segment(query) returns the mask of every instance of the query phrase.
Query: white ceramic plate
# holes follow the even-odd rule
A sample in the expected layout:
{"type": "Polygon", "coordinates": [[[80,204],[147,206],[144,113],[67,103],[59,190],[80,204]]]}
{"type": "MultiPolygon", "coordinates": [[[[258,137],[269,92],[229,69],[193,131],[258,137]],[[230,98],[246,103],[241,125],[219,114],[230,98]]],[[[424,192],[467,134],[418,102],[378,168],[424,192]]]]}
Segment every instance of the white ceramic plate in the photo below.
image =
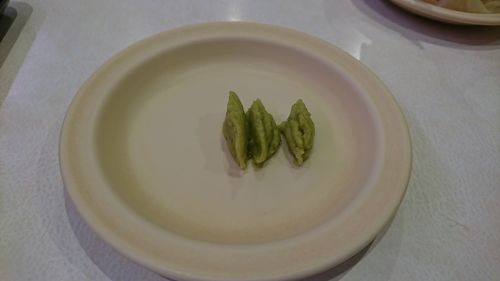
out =
{"type": "Polygon", "coordinates": [[[500,25],[500,13],[488,14],[470,13],[458,11],[441,7],[418,0],[389,0],[402,8],[419,15],[439,21],[453,24],[472,25],[500,25]]]}
{"type": "Polygon", "coordinates": [[[181,280],[289,280],[324,270],[345,260],[368,244],[393,215],[403,197],[409,176],[411,157],[409,137],[403,116],[388,90],[372,72],[343,51],[325,42],[302,33],[278,27],[251,23],[213,23],[187,27],[162,33],[132,45],[103,65],[81,88],[68,111],[61,134],[60,157],[63,179],[69,194],[82,216],[99,235],[126,256],[162,274],[181,280]],[[286,118],[293,103],[301,97],[311,111],[316,128],[315,148],[310,158],[302,168],[292,167],[285,146],[261,169],[249,168],[242,173],[228,154],[221,132],[229,90],[236,90],[247,108],[255,98],[260,98],[279,122],[286,118]]]}

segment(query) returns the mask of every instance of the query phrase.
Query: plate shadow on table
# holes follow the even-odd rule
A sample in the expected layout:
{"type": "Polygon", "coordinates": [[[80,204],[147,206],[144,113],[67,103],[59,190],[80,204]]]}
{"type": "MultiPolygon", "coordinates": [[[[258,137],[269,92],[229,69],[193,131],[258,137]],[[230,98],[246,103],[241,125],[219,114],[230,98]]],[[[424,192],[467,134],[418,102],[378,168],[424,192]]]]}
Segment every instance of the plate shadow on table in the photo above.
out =
{"type": "Polygon", "coordinates": [[[118,252],[103,240],[90,228],[77,211],[66,190],[64,190],[64,196],[66,212],[72,229],[76,237],[82,248],[95,265],[112,281],[127,281],[131,280],[154,281],[165,281],[169,280],[150,270],[130,260],[118,252]]]}
{"type": "Polygon", "coordinates": [[[318,274],[298,280],[299,281],[340,281],[344,275],[348,273],[350,269],[352,269],[369,251],[374,243],[372,240],[369,245],[364,248],[349,259],[334,267],[318,274]]]}
{"type": "Polygon", "coordinates": [[[475,26],[455,25],[443,23],[415,15],[400,8],[386,0],[352,0],[352,3],[360,10],[366,14],[375,21],[392,30],[400,34],[407,39],[413,42],[423,49],[420,42],[424,42],[456,48],[464,49],[479,50],[498,49],[500,46],[500,26],[475,26]]]}
{"type": "MultiPolygon", "coordinates": [[[[90,228],[77,211],[66,190],[64,190],[65,207],[71,227],[82,248],[95,265],[111,280],[116,281],[134,280],[139,279],[145,281],[165,281],[170,280],[174,281],[174,279],[168,279],[130,260],[118,252],[103,240],[90,228]]],[[[385,234],[392,223],[392,218],[373,241],[372,241],[360,251],[347,260],[336,266],[318,274],[298,280],[299,281],[338,281],[354,267],[368,253],[374,248],[385,234]]]]}
{"type": "MultiPolygon", "coordinates": [[[[2,15],[0,15],[0,69],[4,66],[5,61],[11,52],[33,11],[33,8],[27,3],[14,1],[9,4],[2,15]]],[[[8,74],[2,80],[3,85],[0,88],[0,105],[1,105],[6,96],[5,96],[21,65],[29,49],[23,46],[22,46],[17,49],[25,48],[19,51],[22,55],[19,56],[12,60],[13,64],[8,74]]],[[[30,40],[30,47],[32,42],[34,39],[34,35],[30,40]]]]}
{"type": "MultiPolygon", "coordinates": [[[[375,239],[369,243],[364,248],[348,259],[340,264],[334,267],[322,272],[309,277],[298,280],[296,281],[339,281],[353,268],[369,253],[378,245],[381,240],[389,230],[395,217],[394,215],[389,221],[382,229],[375,239]]],[[[392,269],[386,268],[384,273],[391,274],[392,269]]]]}

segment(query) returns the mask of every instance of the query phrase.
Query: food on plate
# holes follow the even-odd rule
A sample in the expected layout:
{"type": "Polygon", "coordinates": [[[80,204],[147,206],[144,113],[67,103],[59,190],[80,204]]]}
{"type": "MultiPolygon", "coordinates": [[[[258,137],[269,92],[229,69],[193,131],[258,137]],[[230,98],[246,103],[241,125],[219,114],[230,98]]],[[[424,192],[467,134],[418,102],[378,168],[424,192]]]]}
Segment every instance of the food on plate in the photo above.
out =
{"type": "Polygon", "coordinates": [[[284,122],[280,124],[280,129],[284,136],[291,154],[293,155],[295,164],[301,166],[309,157],[313,148],[313,144],[315,133],[315,126],[311,118],[311,115],[303,102],[300,98],[292,107],[288,119],[284,122]]]}
{"type": "Polygon", "coordinates": [[[245,169],[247,165],[249,131],[247,119],[241,101],[235,92],[231,91],[229,94],[225,119],[223,125],[223,134],[230,152],[235,161],[236,161],[241,169],[245,169]]]}
{"type": "Polygon", "coordinates": [[[465,12],[476,13],[500,13],[500,0],[423,0],[423,1],[446,8],[465,12]]]}
{"type": "Polygon", "coordinates": [[[240,100],[235,92],[230,90],[225,119],[223,125],[223,134],[228,148],[233,158],[238,164],[241,169],[246,169],[248,159],[252,159],[255,166],[260,167],[277,152],[281,144],[281,134],[283,134],[287,143],[288,148],[294,159],[294,163],[300,167],[309,157],[312,151],[315,134],[315,127],[310,114],[303,101],[300,98],[292,107],[288,119],[278,127],[272,115],[268,112],[260,99],[255,100],[246,113],[240,100]]]}
{"type": "Polygon", "coordinates": [[[247,118],[249,126],[249,138],[248,142],[250,155],[253,160],[253,163],[257,166],[261,166],[267,160],[273,156],[280,146],[281,142],[281,137],[280,132],[273,117],[265,108],[260,99],[256,99],[252,104],[247,113],[247,118]]]}

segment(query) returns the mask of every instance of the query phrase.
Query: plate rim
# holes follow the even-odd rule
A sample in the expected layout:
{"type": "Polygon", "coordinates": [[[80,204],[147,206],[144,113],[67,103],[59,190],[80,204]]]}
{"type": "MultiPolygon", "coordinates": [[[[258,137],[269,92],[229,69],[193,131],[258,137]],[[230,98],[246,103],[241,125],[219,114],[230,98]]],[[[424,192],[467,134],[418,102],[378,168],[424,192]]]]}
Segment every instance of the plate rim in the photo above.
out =
{"type": "Polygon", "coordinates": [[[380,231],[390,220],[398,208],[406,192],[410,177],[412,162],[411,140],[406,119],[392,94],[380,79],[366,66],[344,51],[328,42],[305,33],[281,26],[250,22],[229,22],[224,21],[190,25],[161,32],[141,40],[127,47],[113,56],[96,70],[80,88],[69,106],[61,128],[59,144],[59,162],[62,179],[69,196],[79,213],[95,233],[119,252],[146,267],[161,274],[182,280],[202,280],[206,281],[223,280],[235,280],[234,278],[212,277],[161,266],[143,253],[124,244],[122,238],[115,236],[96,218],[76,187],[77,183],[75,176],[68,164],[71,160],[70,150],[71,142],[69,133],[74,125],[74,121],[81,98],[87,93],[89,87],[109,68],[122,59],[130,52],[162,38],[175,36],[179,33],[207,29],[211,30],[239,28],[248,29],[265,30],[269,33],[279,33],[311,41],[325,48],[331,49],[333,53],[352,63],[375,83],[378,88],[390,104],[389,106],[392,114],[396,114],[398,134],[402,137],[401,143],[404,162],[400,182],[399,193],[391,200],[391,210],[384,213],[383,219],[379,219],[369,234],[363,236],[363,241],[357,243],[341,254],[337,255],[335,259],[329,260],[305,270],[277,275],[270,275],[264,278],[242,277],[236,280],[287,280],[305,277],[322,271],[339,264],[361,250],[373,240],[380,231]]]}
{"type": "Polygon", "coordinates": [[[500,25],[500,13],[494,13],[486,14],[465,12],[449,9],[418,0],[389,0],[393,3],[401,8],[418,15],[438,21],[451,24],[468,25],[493,26],[500,25]]]}

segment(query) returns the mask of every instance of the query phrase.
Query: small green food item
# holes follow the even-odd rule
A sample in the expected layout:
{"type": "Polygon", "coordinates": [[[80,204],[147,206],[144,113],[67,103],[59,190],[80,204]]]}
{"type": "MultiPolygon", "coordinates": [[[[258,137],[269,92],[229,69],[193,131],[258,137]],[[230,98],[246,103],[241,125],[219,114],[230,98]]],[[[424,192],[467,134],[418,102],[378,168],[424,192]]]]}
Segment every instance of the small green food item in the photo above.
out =
{"type": "Polygon", "coordinates": [[[265,108],[260,99],[256,99],[252,104],[247,113],[247,118],[249,126],[249,132],[250,136],[249,143],[249,151],[255,165],[260,166],[267,160],[272,157],[281,145],[281,138],[279,130],[273,117],[265,108]]]}
{"type": "Polygon", "coordinates": [[[313,142],[315,134],[315,127],[310,114],[302,100],[300,98],[292,107],[288,120],[280,124],[280,129],[284,136],[291,154],[293,155],[296,165],[301,166],[309,157],[313,147],[313,142]]]}
{"type": "Polygon", "coordinates": [[[242,104],[235,92],[231,91],[230,90],[225,119],[223,125],[223,134],[229,149],[234,159],[238,164],[241,169],[245,169],[247,165],[248,150],[247,152],[249,134],[248,133],[248,125],[242,104]]]}

